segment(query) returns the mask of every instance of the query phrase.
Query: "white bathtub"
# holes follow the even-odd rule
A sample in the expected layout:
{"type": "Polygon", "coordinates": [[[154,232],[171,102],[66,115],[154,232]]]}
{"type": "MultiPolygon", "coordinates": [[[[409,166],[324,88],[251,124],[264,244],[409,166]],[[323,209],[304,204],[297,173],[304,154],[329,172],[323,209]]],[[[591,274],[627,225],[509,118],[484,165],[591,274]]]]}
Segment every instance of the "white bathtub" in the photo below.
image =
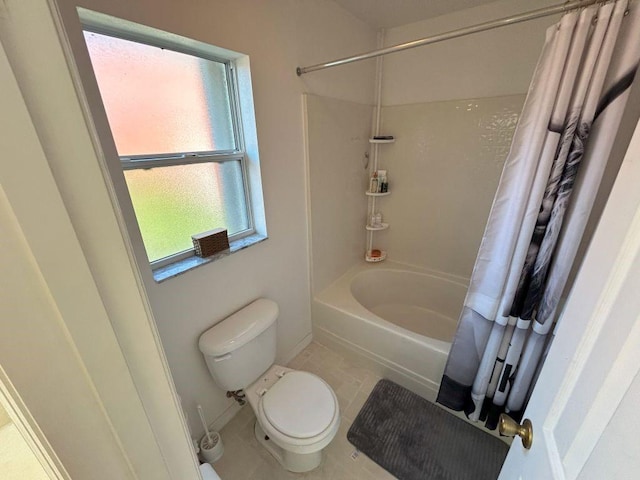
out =
{"type": "Polygon", "coordinates": [[[466,280],[391,262],[387,261],[379,264],[364,264],[355,266],[314,298],[312,308],[314,339],[376,370],[380,375],[395,381],[433,401],[436,395],[467,288],[466,280]]]}

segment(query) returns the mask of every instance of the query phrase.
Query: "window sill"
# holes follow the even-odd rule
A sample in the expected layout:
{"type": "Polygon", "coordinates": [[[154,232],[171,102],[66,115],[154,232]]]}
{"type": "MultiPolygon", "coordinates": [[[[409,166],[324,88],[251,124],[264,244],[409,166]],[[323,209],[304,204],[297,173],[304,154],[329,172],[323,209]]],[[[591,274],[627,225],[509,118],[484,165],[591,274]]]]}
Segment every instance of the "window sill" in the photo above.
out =
{"type": "Polygon", "coordinates": [[[154,279],[158,284],[166,280],[175,277],[200,266],[206,264],[216,261],[248,247],[266,240],[268,237],[258,234],[255,234],[230,242],[230,248],[224,251],[205,258],[194,256],[177,261],[176,262],[153,270],[153,275],[154,279]]]}

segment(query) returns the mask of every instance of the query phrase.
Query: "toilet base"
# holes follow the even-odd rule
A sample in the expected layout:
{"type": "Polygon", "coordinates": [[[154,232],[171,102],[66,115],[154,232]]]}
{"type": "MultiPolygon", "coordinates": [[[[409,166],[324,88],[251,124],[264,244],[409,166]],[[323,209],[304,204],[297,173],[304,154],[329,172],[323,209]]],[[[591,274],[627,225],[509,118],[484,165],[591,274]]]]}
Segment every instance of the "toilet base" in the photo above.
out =
{"type": "Polygon", "coordinates": [[[260,444],[264,446],[267,450],[286,470],[297,473],[307,472],[314,469],[320,465],[322,457],[322,450],[316,452],[301,454],[288,451],[282,448],[269,439],[257,420],[255,422],[254,431],[256,438],[260,444]]]}

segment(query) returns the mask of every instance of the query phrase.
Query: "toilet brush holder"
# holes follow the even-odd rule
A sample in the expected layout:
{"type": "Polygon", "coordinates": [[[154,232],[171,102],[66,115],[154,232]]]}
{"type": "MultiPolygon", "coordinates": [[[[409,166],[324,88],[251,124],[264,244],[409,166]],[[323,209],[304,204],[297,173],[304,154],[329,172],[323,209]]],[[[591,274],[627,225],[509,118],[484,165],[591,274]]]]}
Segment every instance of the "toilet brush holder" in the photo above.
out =
{"type": "Polygon", "coordinates": [[[210,432],[211,441],[210,443],[209,439],[206,434],[202,437],[199,443],[200,449],[200,453],[204,459],[206,463],[211,463],[216,461],[220,459],[224,452],[224,448],[221,436],[218,432],[210,432]]]}

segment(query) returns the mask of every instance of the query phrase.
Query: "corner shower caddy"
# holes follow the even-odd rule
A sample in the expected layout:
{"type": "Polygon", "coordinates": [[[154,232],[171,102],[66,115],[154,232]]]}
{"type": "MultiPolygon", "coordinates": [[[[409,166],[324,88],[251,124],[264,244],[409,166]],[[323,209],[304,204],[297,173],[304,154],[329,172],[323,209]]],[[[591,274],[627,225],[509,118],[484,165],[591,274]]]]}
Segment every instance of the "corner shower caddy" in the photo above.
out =
{"type": "MultiPolygon", "coordinates": [[[[365,261],[370,262],[379,262],[385,260],[387,255],[383,249],[380,256],[376,257],[371,256],[371,252],[373,248],[373,234],[377,231],[385,230],[389,228],[389,223],[381,223],[378,225],[373,225],[367,222],[366,227],[367,233],[367,249],[365,255],[365,261]]],[[[377,151],[378,145],[394,143],[395,141],[395,137],[386,138],[382,139],[373,137],[369,139],[369,143],[373,144],[375,152],[373,156],[374,160],[372,164],[370,174],[372,175],[377,169],[378,152],[377,151]]],[[[376,192],[366,191],[365,193],[370,199],[367,217],[369,220],[376,210],[376,201],[378,197],[383,197],[389,195],[391,191],[381,192],[376,192]]]]}

